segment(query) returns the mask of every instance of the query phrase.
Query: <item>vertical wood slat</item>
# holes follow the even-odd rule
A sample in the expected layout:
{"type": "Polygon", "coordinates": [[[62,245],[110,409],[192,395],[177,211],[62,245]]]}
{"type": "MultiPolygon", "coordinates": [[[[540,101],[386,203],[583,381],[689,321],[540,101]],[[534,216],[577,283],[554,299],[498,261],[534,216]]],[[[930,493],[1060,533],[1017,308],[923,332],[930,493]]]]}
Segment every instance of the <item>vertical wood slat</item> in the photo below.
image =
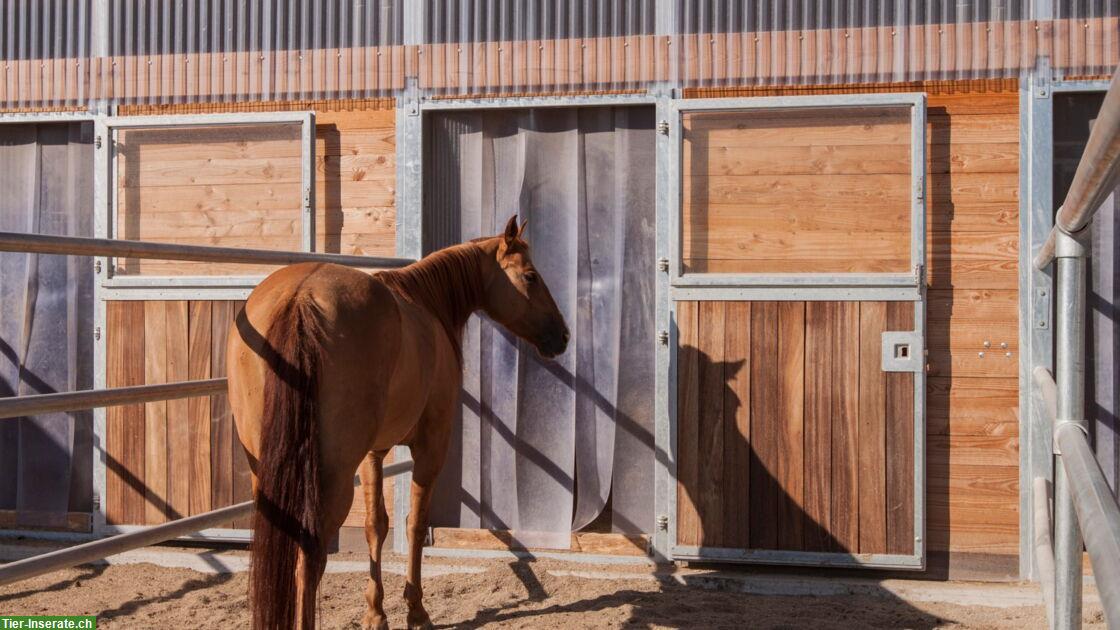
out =
{"type": "MultiPolygon", "coordinates": [[[[188,421],[190,471],[189,480],[190,489],[189,506],[190,514],[200,514],[211,510],[211,505],[210,400],[209,396],[188,398],[188,421]]],[[[212,324],[211,301],[196,300],[189,303],[188,372],[189,380],[202,380],[211,378],[211,330],[212,324]]]]}
{"type": "Polygon", "coordinates": [[[885,376],[881,369],[881,335],[886,326],[886,304],[881,302],[861,302],[860,306],[859,409],[858,441],[859,447],[859,553],[884,553],[886,549],[886,482],[885,441],[886,423],[885,376]]]}
{"type": "MultiPolygon", "coordinates": [[[[191,470],[190,449],[189,410],[188,398],[167,401],[167,454],[169,467],[168,480],[169,484],[168,501],[171,518],[181,518],[189,515],[190,503],[190,474],[191,470]]],[[[170,382],[188,381],[188,305],[185,300],[163,301],[166,311],[167,377],[170,382]]]]}
{"type": "Polygon", "coordinates": [[[803,434],[804,430],[805,328],[805,302],[779,302],[778,307],[778,359],[779,383],[777,427],[779,439],[778,458],[778,549],[802,550],[804,486],[804,451],[803,434]]]}
{"type": "MultiPolygon", "coordinates": [[[[167,433],[167,401],[156,401],[144,404],[145,422],[145,468],[144,483],[146,488],[145,523],[156,524],[167,521],[168,476],[167,433]]],[[[144,362],[145,384],[168,383],[167,376],[166,313],[163,302],[155,301],[141,302],[144,312],[144,354],[128,360],[144,362]]]]}
{"type": "Polygon", "coordinates": [[[751,302],[727,302],[725,306],[724,357],[724,375],[725,381],[723,409],[724,436],[723,441],[723,542],[726,547],[747,548],[749,544],[749,474],[752,455],[750,441],[750,370],[751,302]]]}
{"type": "Polygon", "coordinates": [[[700,522],[695,494],[698,483],[698,426],[700,415],[698,395],[699,391],[699,359],[697,317],[698,306],[696,302],[677,302],[676,307],[676,321],[678,329],[678,357],[677,370],[678,392],[677,400],[678,410],[677,424],[678,464],[677,536],[678,544],[691,546],[700,544],[700,522]]]}
{"type": "MultiPolygon", "coordinates": [[[[894,554],[913,554],[915,533],[914,522],[914,374],[904,372],[885,373],[885,397],[886,423],[885,446],[886,478],[886,552],[894,554]]],[[[890,302],[886,308],[886,330],[903,331],[914,329],[914,302],[890,302]]]]}
{"type": "MultiPolygon", "coordinates": [[[[227,396],[223,395],[210,396],[211,480],[211,502],[214,509],[233,505],[233,445],[235,437],[227,396]]],[[[214,301],[211,307],[212,332],[211,337],[211,375],[216,378],[226,376],[226,335],[233,320],[234,301],[214,301]]]]}
{"type": "Polygon", "coordinates": [[[830,551],[833,547],[831,539],[831,484],[832,446],[833,358],[832,349],[834,337],[837,333],[837,304],[830,302],[809,302],[806,306],[805,347],[806,364],[805,377],[804,442],[805,447],[804,464],[804,549],[808,551],[830,551]]]}
{"type": "Polygon", "coordinates": [[[723,458],[724,418],[723,406],[725,395],[723,360],[724,350],[725,302],[719,301],[700,302],[698,324],[700,415],[697,456],[699,473],[696,502],[700,517],[702,546],[718,547],[723,546],[723,526],[722,499],[724,464],[723,458]]]}
{"type": "MultiPolygon", "coordinates": [[[[246,454],[239,441],[236,437],[236,430],[234,432],[235,439],[232,445],[233,496],[234,504],[252,499],[251,480],[251,472],[246,454]]],[[[249,528],[251,524],[251,516],[233,521],[232,528],[249,528]]],[[[244,307],[246,301],[234,301],[233,306],[233,317],[235,321],[238,315],[244,307]]]]}
{"type": "MultiPolygon", "coordinates": [[[[132,524],[144,522],[145,517],[143,484],[145,447],[144,409],[143,404],[107,407],[106,448],[108,468],[105,507],[107,521],[111,524],[132,524]]],[[[134,359],[144,353],[144,303],[129,301],[117,301],[106,304],[107,355],[106,360],[106,386],[111,388],[141,385],[144,379],[143,363],[134,359]]]]}
{"type": "Polygon", "coordinates": [[[750,372],[750,424],[751,446],[754,452],[750,464],[749,535],[750,547],[757,549],[775,549],[778,541],[777,515],[779,489],[776,477],[780,444],[776,439],[779,395],[778,354],[778,305],[774,302],[756,302],[751,305],[750,372]]]}
{"type": "Polygon", "coordinates": [[[858,469],[859,463],[858,432],[859,412],[859,302],[841,302],[836,304],[836,323],[831,341],[831,363],[833,395],[831,405],[832,432],[831,451],[831,496],[830,527],[832,551],[855,553],[859,550],[859,498],[860,492],[858,469]]]}

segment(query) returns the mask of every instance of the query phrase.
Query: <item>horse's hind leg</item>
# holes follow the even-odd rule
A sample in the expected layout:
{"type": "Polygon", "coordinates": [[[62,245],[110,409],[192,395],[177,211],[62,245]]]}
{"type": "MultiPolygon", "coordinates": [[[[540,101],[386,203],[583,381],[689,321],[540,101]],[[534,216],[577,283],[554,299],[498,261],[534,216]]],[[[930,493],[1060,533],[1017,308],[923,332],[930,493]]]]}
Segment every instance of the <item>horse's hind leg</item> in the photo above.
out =
{"type": "MultiPolygon", "coordinates": [[[[353,479],[354,469],[329,461],[324,461],[320,472],[321,486],[320,492],[321,502],[321,521],[320,544],[324,550],[313,572],[316,590],[325,570],[327,561],[326,546],[335,539],[351,507],[353,499],[353,479]]],[[[301,619],[300,608],[306,586],[304,582],[305,573],[303,568],[308,559],[301,551],[297,560],[297,620],[301,619]]],[[[297,630],[314,630],[303,628],[297,625],[297,630]]]]}
{"type": "Polygon", "coordinates": [[[382,547],[389,528],[388,517],[384,502],[383,481],[383,462],[386,452],[370,452],[363,461],[359,468],[366,510],[365,519],[365,533],[370,555],[369,580],[365,594],[368,607],[362,622],[363,628],[378,630],[389,630],[383,607],[383,587],[381,575],[381,563],[382,547]]]}

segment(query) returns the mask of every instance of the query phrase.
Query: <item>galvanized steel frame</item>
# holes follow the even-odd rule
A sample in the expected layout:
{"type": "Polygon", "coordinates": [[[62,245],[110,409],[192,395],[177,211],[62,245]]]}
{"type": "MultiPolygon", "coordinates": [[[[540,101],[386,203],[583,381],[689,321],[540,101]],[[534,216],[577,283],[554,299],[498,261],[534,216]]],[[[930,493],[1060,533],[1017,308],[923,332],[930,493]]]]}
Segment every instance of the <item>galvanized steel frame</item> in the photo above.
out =
{"type": "MultiPolygon", "coordinates": [[[[106,151],[107,182],[118,182],[116,151],[117,130],[129,129],[182,128],[206,128],[218,126],[299,124],[301,131],[301,234],[300,243],[301,251],[314,252],[315,231],[315,113],[311,111],[268,112],[138,116],[110,116],[99,119],[105,130],[96,134],[102,141],[100,151],[106,151]]],[[[180,299],[205,299],[200,296],[204,293],[207,299],[244,299],[265,276],[115,276],[113,258],[103,258],[103,278],[99,283],[105,294],[102,298],[111,300],[180,299]]],[[[98,222],[105,221],[105,238],[113,238],[117,217],[116,186],[97,189],[104,194],[97,205],[103,206],[104,215],[98,222]]]]}
{"type": "Polygon", "coordinates": [[[677,431],[676,394],[676,352],[679,337],[676,315],[676,300],[837,300],[914,301],[914,331],[925,339],[926,179],[926,97],[924,93],[697,99],[659,101],[659,119],[668,123],[667,133],[659,137],[659,162],[658,223],[668,255],[668,272],[664,281],[671,321],[666,348],[669,366],[664,371],[658,366],[659,387],[666,386],[667,436],[657,435],[669,448],[665,476],[669,484],[667,509],[664,515],[668,525],[659,548],[668,559],[804,566],[924,570],[926,557],[925,480],[925,421],[926,371],[914,372],[914,554],[862,554],[773,550],[750,550],[677,545],[676,439],[677,431]],[[724,111],[729,112],[805,108],[852,107],[907,107],[911,107],[911,274],[683,274],[681,257],[682,169],[683,114],[689,112],[724,111]]]}
{"type": "Polygon", "coordinates": [[[1019,250],[1019,379],[1020,457],[1019,466],[1020,508],[1019,566],[1022,579],[1040,579],[1034,551],[1034,541],[1040,533],[1036,531],[1036,494],[1032,490],[1035,479],[1040,478],[1053,482],[1053,433],[1051,420],[1043,406],[1032,375],[1039,368],[1050,369],[1054,363],[1053,278],[1049,270],[1038,270],[1033,263],[1036,254],[1042,249],[1054,224],[1053,173],[1053,138],[1054,94],[1084,92],[1105,92],[1110,84],[1108,80],[1076,81],[1054,80],[1047,60],[1043,59],[1020,83],[1020,145],[1023,149],[1020,167],[1019,250]]]}

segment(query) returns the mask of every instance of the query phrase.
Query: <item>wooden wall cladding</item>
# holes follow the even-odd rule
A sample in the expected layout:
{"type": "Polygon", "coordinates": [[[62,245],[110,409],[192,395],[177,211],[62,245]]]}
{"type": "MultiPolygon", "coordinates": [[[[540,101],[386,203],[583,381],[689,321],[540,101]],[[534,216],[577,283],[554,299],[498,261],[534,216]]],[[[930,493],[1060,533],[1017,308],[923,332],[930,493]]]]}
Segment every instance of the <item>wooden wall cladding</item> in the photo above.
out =
{"type": "MultiPolygon", "coordinates": [[[[118,231],[125,238],[196,244],[298,250],[300,239],[300,150],[298,126],[247,126],[219,129],[129,131],[122,135],[122,155],[118,170],[122,205],[118,209],[118,231]]],[[[360,255],[395,255],[395,110],[379,107],[317,112],[316,121],[315,171],[316,175],[316,251],[360,255]]],[[[124,261],[125,272],[153,275],[218,274],[259,275],[269,270],[260,266],[164,261],[124,261]]],[[[209,107],[161,107],[129,108],[128,114],[209,113],[222,110],[209,107]]],[[[317,104],[291,103],[292,107],[317,104]]]]}
{"type": "Polygon", "coordinates": [[[694,91],[692,97],[730,97],[869,92],[927,91],[927,272],[928,276],[927,343],[930,370],[927,381],[927,540],[931,552],[1017,554],[1019,542],[1018,292],[1019,220],[1019,94],[1014,80],[778,89],[768,88],[694,91]]]}
{"type": "Polygon", "coordinates": [[[913,515],[913,374],[881,371],[881,334],[887,330],[913,330],[913,302],[678,302],[678,545],[710,547],[903,554],[913,553],[914,526],[913,515]]]}
{"type": "Polygon", "coordinates": [[[683,118],[682,167],[682,261],[685,272],[775,273],[790,272],[910,272],[911,146],[910,107],[785,110],[759,110],[686,113],[683,118]]]}
{"type": "MultiPolygon", "coordinates": [[[[154,524],[231,505],[251,499],[251,472],[238,438],[226,396],[219,395],[107,408],[106,437],[106,517],[109,524],[154,524]]],[[[107,303],[107,387],[118,387],[220,377],[225,375],[225,350],[228,331],[243,301],[115,301],[107,303]]],[[[355,506],[345,524],[361,526],[365,508],[360,492],[355,493],[355,506]]],[[[386,480],[386,507],[392,510],[392,480],[386,480]]],[[[249,528],[248,518],[231,523],[234,528],[249,528]]]]}

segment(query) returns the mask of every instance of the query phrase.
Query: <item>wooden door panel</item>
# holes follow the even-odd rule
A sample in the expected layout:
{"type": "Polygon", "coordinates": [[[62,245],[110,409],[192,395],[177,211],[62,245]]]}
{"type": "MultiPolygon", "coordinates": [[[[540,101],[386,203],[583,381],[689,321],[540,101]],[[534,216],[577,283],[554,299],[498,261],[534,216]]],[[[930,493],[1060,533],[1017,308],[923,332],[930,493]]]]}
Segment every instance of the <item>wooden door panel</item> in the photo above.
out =
{"type": "Polygon", "coordinates": [[[678,545],[753,550],[824,551],[856,554],[913,554],[914,545],[914,374],[881,370],[881,336],[884,331],[914,329],[914,303],[906,302],[678,302],[678,545]]]}

